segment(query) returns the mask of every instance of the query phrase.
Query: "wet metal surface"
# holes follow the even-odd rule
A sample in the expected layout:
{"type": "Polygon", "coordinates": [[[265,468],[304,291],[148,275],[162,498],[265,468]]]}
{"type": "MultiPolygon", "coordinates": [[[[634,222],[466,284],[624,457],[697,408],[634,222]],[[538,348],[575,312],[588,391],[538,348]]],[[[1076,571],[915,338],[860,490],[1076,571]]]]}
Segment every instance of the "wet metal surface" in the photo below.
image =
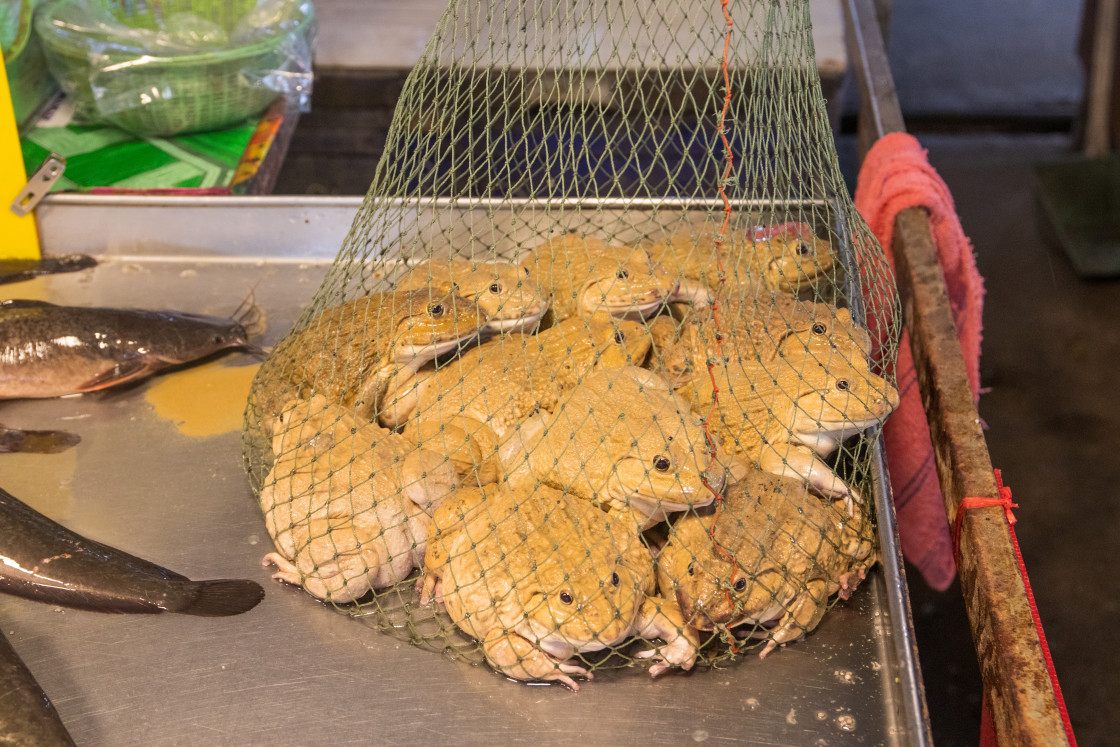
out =
{"type": "MultiPolygon", "coordinates": [[[[5,404],[3,421],[17,427],[66,428],[81,433],[82,443],[69,454],[0,460],[0,485],[74,530],[195,578],[243,577],[257,580],[268,592],[261,606],[244,615],[226,619],[108,616],[0,597],[0,625],[51,699],[78,744],[297,744],[358,742],[567,743],[578,741],[595,744],[721,742],[774,745],[911,744],[918,738],[905,727],[907,699],[897,686],[900,666],[882,569],[878,567],[849,602],[837,604],[810,638],[779,650],[763,661],[750,652],[725,668],[651,678],[642,670],[605,670],[576,694],[557,686],[532,686],[508,681],[486,669],[452,661],[368,628],[324,606],[299,589],[274,582],[259,561],[272,545],[241,466],[241,436],[237,430],[201,437],[184,435],[177,422],[160,418],[145,395],[163,376],[126,390],[81,397],[5,404]]],[[[8,286],[9,294],[72,304],[165,307],[227,315],[251,289],[267,320],[264,346],[282,337],[317,287],[327,265],[291,256],[282,261],[225,256],[167,261],[129,247],[127,258],[107,257],[96,269],[8,286]]],[[[252,365],[253,358],[237,353],[221,359],[228,366],[252,365]]]]}

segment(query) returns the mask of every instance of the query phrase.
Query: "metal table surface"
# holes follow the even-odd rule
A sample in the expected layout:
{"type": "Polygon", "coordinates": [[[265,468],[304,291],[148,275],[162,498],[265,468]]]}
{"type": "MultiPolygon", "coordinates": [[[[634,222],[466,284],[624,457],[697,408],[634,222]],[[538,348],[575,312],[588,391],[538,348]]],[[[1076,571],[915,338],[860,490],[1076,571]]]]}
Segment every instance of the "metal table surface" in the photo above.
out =
{"type": "MultiPolygon", "coordinates": [[[[761,660],[753,652],[721,668],[651,678],[642,670],[604,670],[576,694],[558,686],[529,686],[415,647],[336,612],[297,588],[274,582],[260,561],[272,545],[242,467],[239,409],[226,405],[226,414],[205,412],[221,398],[189,393],[196,382],[189,369],[156,377],[122,391],[51,400],[5,403],[0,420],[13,427],[70,429],[83,437],[77,448],[61,454],[0,456],[0,486],[78,532],[197,578],[243,577],[258,580],[268,593],[259,607],[239,617],[213,619],[176,616],[119,616],[67,610],[0,595],[0,625],[81,745],[420,743],[682,743],[707,741],[767,745],[926,744],[910,629],[891,551],[849,602],[838,603],[812,635],[761,660]],[[156,395],[179,386],[191,404],[177,413],[162,410],[156,395]]],[[[357,208],[357,201],[208,203],[110,202],[50,198],[39,215],[46,252],[95,251],[104,260],[98,268],[3,287],[0,294],[75,304],[174,308],[228,315],[251,289],[268,321],[262,344],[277,342],[312,296],[357,208]],[[162,214],[163,234],[144,224],[162,214]],[[141,243],[144,231],[169,238],[141,243]]],[[[218,374],[256,362],[240,352],[211,362],[197,376],[218,374]]]]}

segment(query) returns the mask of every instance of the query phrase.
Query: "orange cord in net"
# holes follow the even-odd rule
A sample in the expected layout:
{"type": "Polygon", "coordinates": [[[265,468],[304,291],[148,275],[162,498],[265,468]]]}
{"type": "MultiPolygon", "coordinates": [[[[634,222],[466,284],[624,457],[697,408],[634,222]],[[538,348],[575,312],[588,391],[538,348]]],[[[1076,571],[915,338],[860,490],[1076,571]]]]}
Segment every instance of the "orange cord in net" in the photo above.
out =
{"type": "MultiPolygon", "coordinates": [[[[732,30],[734,25],[728,10],[728,0],[721,0],[720,5],[726,21],[726,31],[721,66],[725,87],[725,97],[717,128],[726,155],[726,168],[719,185],[718,191],[724,207],[724,218],[714,242],[720,291],[722,292],[725,276],[721,255],[722,244],[731,218],[731,205],[725,190],[725,185],[732,172],[734,157],[725,129],[725,119],[732,97],[728,61],[732,30]]],[[[716,508],[709,534],[716,550],[731,561],[733,570],[729,585],[734,583],[739,570],[735,556],[720,545],[715,536],[716,524],[723,509],[723,496],[712,488],[705,476],[704,485],[713,494],[716,508]]],[[[711,420],[715,415],[718,407],[719,391],[713,371],[714,364],[710,359],[707,366],[713,389],[712,405],[703,425],[707,443],[713,454],[718,451],[709,429],[711,420]]],[[[720,293],[717,293],[711,304],[711,312],[716,331],[716,340],[719,360],[723,359],[722,330],[719,322],[718,309],[720,293]]],[[[733,653],[739,653],[732,636],[727,637],[733,653]]],[[[724,590],[729,607],[734,607],[728,587],[724,590]]]]}

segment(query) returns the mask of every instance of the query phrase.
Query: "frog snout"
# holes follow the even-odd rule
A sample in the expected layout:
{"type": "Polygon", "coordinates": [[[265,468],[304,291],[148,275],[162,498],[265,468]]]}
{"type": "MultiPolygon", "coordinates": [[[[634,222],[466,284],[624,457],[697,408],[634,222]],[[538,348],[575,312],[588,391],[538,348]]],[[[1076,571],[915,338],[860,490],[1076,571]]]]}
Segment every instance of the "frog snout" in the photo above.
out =
{"type": "Polygon", "coordinates": [[[678,589],[675,595],[678,605],[686,622],[691,626],[699,630],[710,631],[714,626],[711,620],[703,609],[703,602],[695,602],[685,593],[683,589],[678,589]]]}

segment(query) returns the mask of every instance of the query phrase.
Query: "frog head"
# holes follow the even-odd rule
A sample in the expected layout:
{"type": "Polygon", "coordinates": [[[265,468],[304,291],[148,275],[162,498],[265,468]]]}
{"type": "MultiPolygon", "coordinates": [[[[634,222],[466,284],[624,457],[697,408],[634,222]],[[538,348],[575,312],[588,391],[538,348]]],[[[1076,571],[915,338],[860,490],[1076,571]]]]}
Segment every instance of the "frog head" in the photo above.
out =
{"type": "Polygon", "coordinates": [[[599,498],[616,507],[628,506],[647,518],[647,526],[664,519],[667,514],[711,503],[723,489],[724,472],[717,460],[698,417],[692,413],[687,402],[673,392],[665,378],[644,369],[628,367],[588,376],[584,381],[597,390],[599,403],[590,402],[590,410],[607,422],[606,438],[597,458],[609,460],[609,472],[599,498]]]}
{"type": "Polygon", "coordinates": [[[388,308],[382,305],[372,329],[389,341],[391,357],[398,363],[410,363],[415,368],[475,338],[486,321],[485,315],[475,303],[457,294],[451,285],[443,284],[411,291],[395,293],[388,308]]]}
{"type": "Polygon", "coordinates": [[[678,290],[678,280],[664,266],[654,263],[645,250],[611,247],[592,256],[586,279],[577,289],[579,304],[585,313],[605,312],[618,317],[634,317],[643,318],[654,313],[678,290]]]}
{"type": "Polygon", "coordinates": [[[391,385],[395,390],[405,391],[418,370],[436,357],[453,351],[477,337],[486,320],[477,305],[456,294],[450,284],[382,295],[389,297],[368,311],[375,318],[366,322],[365,335],[350,334],[348,361],[358,363],[363,376],[353,396],[347,396],[343,403],[354,403],[357,417],[372,419],[381,408],[385,392],[391,385]],[[380,359],[374,358],[372,352],[365,349],[366,341],[371,336],[378,341],[376,345],[385,351],[380,359]]]}
{"type": "Polygon", "coordinates": [[[871,342],[868,330],[854,320],[849,309],[836,307],[825,303],[801,302],[785,294],[770,291],[750,300],[733,299],[730,304],[732,311],[749,324],[751,336],[762,360],[773,360],[778,357],[792,358],[804,354],[827,366],[833,358],[842,358],[847,361],[866,361],[871,352],[871,342]]]}
{"type": "Polygon", "coordinates": [[[452,284],[458,295],[477,304],[486,319],[485,332],[507,332],[530,329],[541,319],[547,307],[547,302],[524,271],[508,263],[499,261],[479,262],[461,257],[443,260],[428,260],[417,265],[397,285],[398,290],[421,289],[431,285],[452,284]]]}
{"type": "Polygon", "coordinates": [[[657,560],[659,581],[665,594],[674,591],[683,615],[692,627],[706,631],[751,622],[766,622],[781,614],[780,601],[797,592],[791,579],[800,579],[815,571],[812,562],[813,550],[826,542],[822,538],[827,532],[840,529],[822,521],[823,504],[808,492],[805,482],[751,469],[746,475],[728,486],[722,505],[685,516],[673,526],[670,539],[657,560]]]}
{"type": "Polygon", "coordinates": [[[850,363],[841,359],[834,358],[826,365],[807,359],[797,365],[787,365],[779,368],[779,386],[786,392],[797,391],[798,395],[789,426],[793,442],[806,445],[819,454],[826,455],[835,450],[843,440],[883,422],[899,403],[898,391],[889,382],[871,372],[868,366],[861,362],[850,363]],[[791,387],[790,377],[796,377],[800,380],[791,387]]]}
{"type": "Polygon", "coordinates": [[[643,318],[653,313],[677,291],[678,281],[665,267],[653,262],[646,250],[609,245],[598,239],[571,233],[552,238],[533,248],[520,264],[523,272],[535,281],[538,287],[551,294],[554,313],[558,319],[604,312],[613,316],[643,318]]]}
{"type": "Polygon", "coordinates": [[[811,234],[786,233],[755,242],[755,251],[766,286],[771,289],[796,295],[801,291],[813,288],[820,281],[827,278],[833,269],[834,261],[830,243],[811,234]]]}
{"type": "Polygon", "coordinates": [[[520,504],[515,508],[517,524],[533,517],[520,526],[521,532],[511,533],[511,521],[502,522],[497,531],[508,534],[503,544],[506,569],[513,580],[513,593],[502,616],[507,626],[561,662],[577,651],[595,651],[618,643],[631,634],[652,579],[653,563],[648,549],[642,543],[633,520],[628,517],[610,517],[592,504],[543,485],[529,492],[507,491],[508,499],[520,504]]]}
{"type": "Polygon", "coordinates": [[[557,355],[556,366],[562,365],[565,358],[591,353],[594,364],[604,368],[615,368],[640,365],[647,357],[651,344],[651,339],[642,323],[634,321],[613,318],[605,314],[596,314],[591,317],[567,320],[540,334],[546,335],[556,329],[560,338],[559,345],[564,350],[554,349],[557,355]]]}

